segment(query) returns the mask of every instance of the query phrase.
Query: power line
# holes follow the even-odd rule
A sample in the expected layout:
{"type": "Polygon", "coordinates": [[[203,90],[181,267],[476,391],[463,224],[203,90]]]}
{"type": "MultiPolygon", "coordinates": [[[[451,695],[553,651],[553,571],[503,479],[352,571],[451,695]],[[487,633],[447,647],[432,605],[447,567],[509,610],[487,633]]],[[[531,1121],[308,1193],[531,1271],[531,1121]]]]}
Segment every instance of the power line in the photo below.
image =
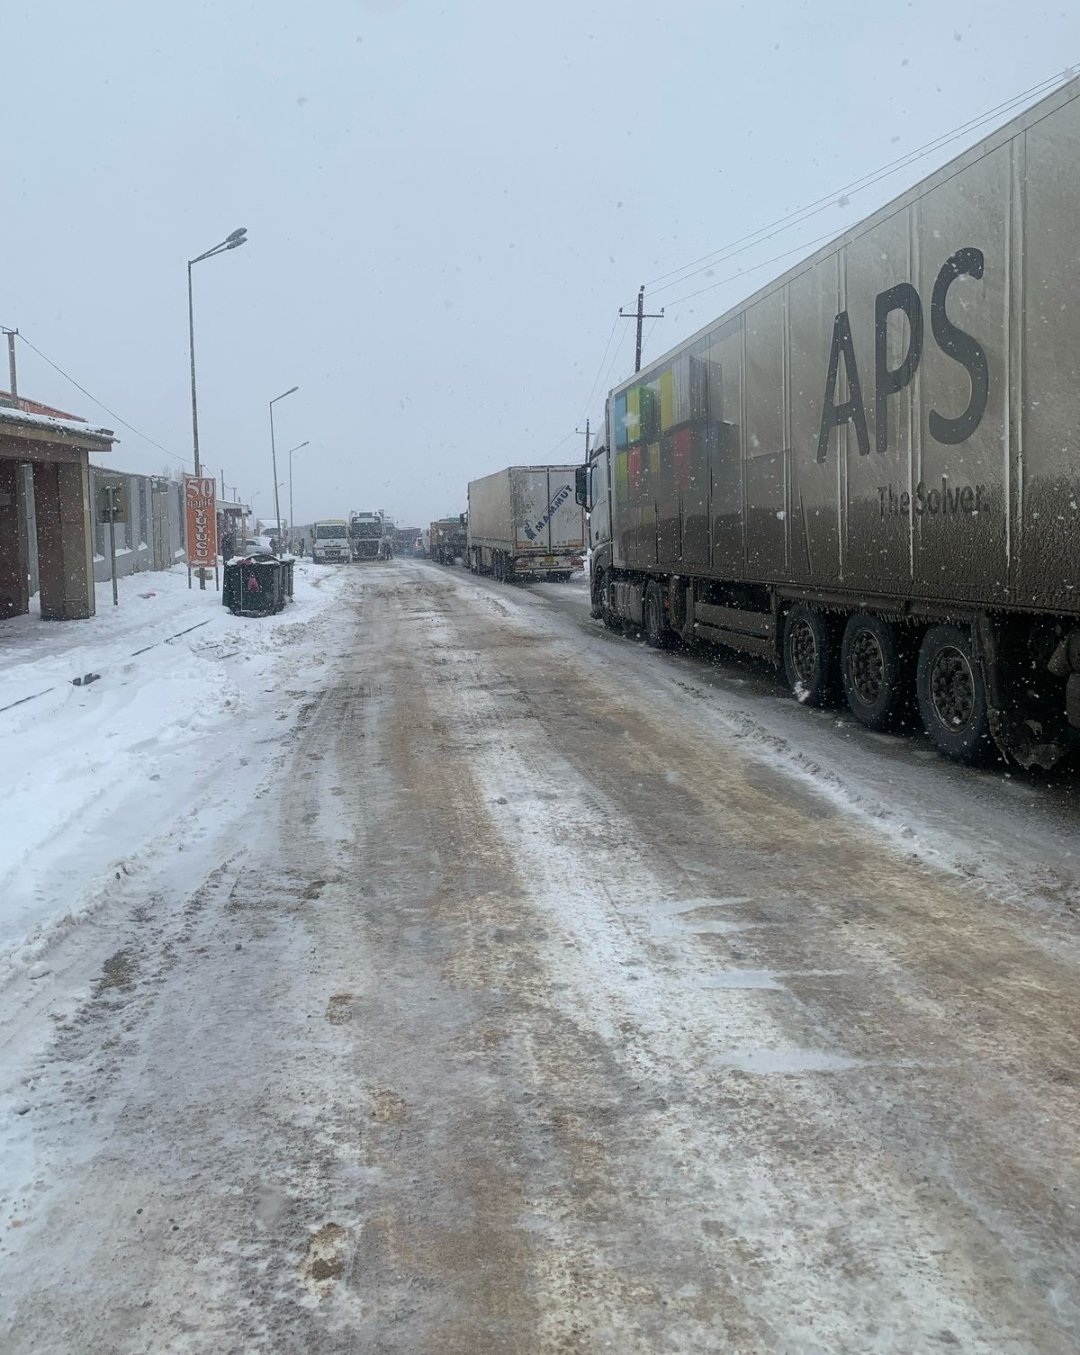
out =
{"type": "Polygon", "coordinates": [[[555,444],[545,456],[545,460],[549,459],[557,451],[567,442],[573,437],[578,435],[575,430],[568,433],[555,444]]]}
{"type": "Polygon", "coordinates": [[[891,173],[930,154],[936,149],[1020,102],[1059,83],[1060,76],[1055,75],[1014,96],[993,108],[878,169],[866,173],[845,186],[791,212],[722,247],[670,271],[647,283],[647,287],[664,290],[694,275],[685,271],[697,265],[720,261],[717,256],[728,256],[746,241],[753,243],[756,237],[790,224],[799,224],[794,218],[807,219],[803,214],[811,215],[830,206],[839,198],[859,191],[891,173]],[[669,278],[675,279],[662,287],[656,285],[669,278]]]}
{"type": "Polygon", "coordinates": [[[186,458],[180,456],[131,424],[90,392],[37,347],[21,332],[15,331],[23,343],[95,405],[104,411],[119,424],[149,444],[182,464],[186,464],[186,458]]]}
{"type": "MultiPolygon", "coordinates": [[[[604,380],[602,384],[602,389],[610,390],[611,386],[611,377],[618,361],[623,344],[621,340],[616,346],[604,380]]],[[[628,329],[623,332],[625,338],[629,338],[631,331],[628,329]]]]}
{"type": "Polygon", "coordinates": [[[839,199],[860,192],[899,170],[927,156],[989,120],[1034,96],[1045,92],[1061,82],[1060,74],[1043,80],[985,112],[877,169],[863,175],[848,184],[765,225],[707,254],[658,276],[646,284],[647,288],[662,291],[675,286],[716,263],[761,243],[825,210],[839,199]]]}
{"type": "Polygon", "coordinates": [[[614,320],[594,379],[585,403],[584,418],[588,414],[604,369],[604,365],[607,359],[609,350],[621,317],[617,315],[614,320]]]}
{"type": "Polygon", "coordinates": [[[842,229],[830,231],[820,236],[804,242],[768,259],[740,268],[736,272],[672,301],[668,303],[669,307],[673,307],[762,268],[781,261],[790,256],[812,248],[826,241],[835,239],[843,233],[842,229]]]}

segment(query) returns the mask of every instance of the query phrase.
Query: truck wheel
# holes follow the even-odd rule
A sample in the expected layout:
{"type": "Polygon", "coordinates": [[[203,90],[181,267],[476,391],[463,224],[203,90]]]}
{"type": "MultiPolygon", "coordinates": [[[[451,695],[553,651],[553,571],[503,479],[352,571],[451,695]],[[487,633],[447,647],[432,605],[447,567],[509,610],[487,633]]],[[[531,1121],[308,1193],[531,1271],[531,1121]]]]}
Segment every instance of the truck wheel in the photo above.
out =
{"type": "Polygon", "coordinates": [[[845,697],[849,708],[857,720],[870,729],[885,730],[896,727],[903,713],[908,691],[909,665],[905,662],[894,627],[880,618],[859,612],[849,618],[843,636],[841,651],[841,673],[845,697]]]}
{"type": "Polygon", "coordinates": [[[661,587],[657,581],[651,579],[646,587],[644,599],[644,631],[646,642],[650,647],[661,649],[670,648],[676,638],[668,627],[664,611],[661,587]]]}
{"type": "Polygon", "coordinates": [[[832,627],[822,613],[798,604],[788,614],[784,630],[783,653],[785,674],[792,693],[801,704],[818,707],[830,704],[835,696],[835,645],[832,627]]]}
{"type": "Polygon", "coordinates": [[[603,571],[599,571],[597,575],[591,580],[591,599],[590,616],[594,619],[602,619],[604,614],[604,606],[606,579],[603,571]]]}
{"type": "Polygon", "coordinates": [[[954,759],[971,764],[987,761],[994,752],[989,726],[985,688],[980,667],[974,655],[969,630],[953,625],[935,625],[926,632],[919,653],[916,683],[919,707],[926,732],[939,751],[954,759]]]}
{"type": "Polygon", "coordinates": [[[605,627],[616,634],[624,630],[624,623],[614,610],[612,603],[612,587],[610,577],[604,574],[601,587],[600,598],[601,616],[605,627]]]}

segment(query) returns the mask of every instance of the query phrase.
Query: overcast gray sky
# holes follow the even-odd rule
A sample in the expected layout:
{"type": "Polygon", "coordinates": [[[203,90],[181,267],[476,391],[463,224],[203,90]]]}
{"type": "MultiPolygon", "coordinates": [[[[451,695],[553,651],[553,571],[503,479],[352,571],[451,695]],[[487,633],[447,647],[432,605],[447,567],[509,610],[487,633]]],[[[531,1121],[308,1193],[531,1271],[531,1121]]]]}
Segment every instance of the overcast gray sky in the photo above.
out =
{"type": "MultiPolygon", "coordinates": [[[[514,462],[577,459],[576,423],[603,408],[599,390],[632,366],[632,324],[622,322],[601,368],[617,308],[634,304],[637,287],[869,172],[1080,60],[1080,9],[1073,0],[1051,3],[834,0],[664,3],[371,0],[146,5],[145,0],[7,0],[3,21],[6,148],[0,323],[15,327],[98,398],[175,454],[173,459],[123,427],[112,459],[121,468],[155,472],[190,455],[185,262],[242,224],[248,245],[196,267],[196,330],[203,460],[268,516],[272,499],[267,400],[296,383],[300,391],[276,407],[280,449],[311,440],[295,460],[297,521],[383,506],[405,525],[463,509],[467,480],[514,462]]],[[[985,133],[989,126],[793,230],[652,298],[669,313],[648,330],[648,354],[657,355],[795,260],[790,258],[714,287],[735,271],[854,222],[985,133]]],[[[21,344],[20,391],[112,426],[112,420],[21,344]]]]}

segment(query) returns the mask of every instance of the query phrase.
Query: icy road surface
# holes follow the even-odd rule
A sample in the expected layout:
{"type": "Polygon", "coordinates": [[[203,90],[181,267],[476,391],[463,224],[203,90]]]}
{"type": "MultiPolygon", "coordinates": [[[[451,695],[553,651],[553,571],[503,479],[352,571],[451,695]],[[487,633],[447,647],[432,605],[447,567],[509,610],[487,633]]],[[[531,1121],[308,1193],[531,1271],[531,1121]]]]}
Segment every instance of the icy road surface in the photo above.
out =
{"type": "MultiPolygon", "coordinates": [[[[213,814],[169,802],[159,837],[141,843],[108,895],[37,951],[39,970],[15,965],[0,996],[0,1117],[5,1145],[0,1210],[0,1348],[8,1355],[72,1352],[585,1353],[1073,1355],[1080,1345],[1080,947],[1074,782],[958,772],[916,742],[878,740],[779,700],[764,670],[652,653],[589,622],[583,590],[502,586],[405,560],[341,571],[334,606],[297,611],[220,739],[250,728],[236,795],[218,794],[213,814]]],[[[99,827],[124,852],[125,817],[99,827]]]]}

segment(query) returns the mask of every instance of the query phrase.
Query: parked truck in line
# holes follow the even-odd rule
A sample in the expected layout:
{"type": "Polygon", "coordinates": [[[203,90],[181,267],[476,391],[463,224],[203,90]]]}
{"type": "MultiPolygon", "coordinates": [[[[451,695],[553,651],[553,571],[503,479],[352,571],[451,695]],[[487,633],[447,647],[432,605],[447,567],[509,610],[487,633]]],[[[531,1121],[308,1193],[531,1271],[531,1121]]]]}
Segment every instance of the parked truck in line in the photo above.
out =
{"type": "Polygon", "coordinates": [[[1024,765],[1049,767],[1077,745],[1080,715],[1080,205],[1080,81],[1073,80],[613,390],[606,403],[605,436],[578,475],[577,496],[590,507],[593,609],[610,627],[640,626],[651,646],[702,637],[780,664],[798,700],[820,706],[841,689],[854,717],[872,729],[896,728],[915,701],[925,729],[940,752],[971,762],[999,753],[1024,765]]]}
{"type": "Polygon", "coordinates": [[[404,555],[412,551],[415,542],[421,532],[421,527],[398,527],[394,529],[393,540],[393,546],[395,555],[404,555]]]}
{"type": "Polygon", "coordinates": [[[333,563],[348,562],[350,558],[348,531],[348,525],[345,519],[323,519],[315,522],[303,532],[310,547],[311,560],[320,563],[333,563]]]}
{"type": "Polygon", "coordinates": [[[473,572],[493,574],[498,580],[535,579],[567,580],[580,565],[585,551],[585,522],[582,507],[575,499],[575,466],[514,466],[468,483],[467,562],[473,572]]]}
{"type": "Polygon", "coordinates": [[[429,555],[432,560],[443,565],[454,565],[459,558],[464,560],[467,550],[467,531],[463,514],[458,517],[450,517],[432,522],[429,529],[429,555]]]}
{"type": "Polygon", "coordinates": [[[348,524],[348,533],[351,557],[352,561],[374,560],[383,558],[384,520],[381,512],[354,511],[350,513],[348,524]]]}
{"type": "Polygon", "coordinates": [[[381,509],[380,514],[383,524],[383,529],[379,552],[379,560],[389,560],[393,558],[395,551],[395,543],[396,531],[394,521],[381,509]]]}

